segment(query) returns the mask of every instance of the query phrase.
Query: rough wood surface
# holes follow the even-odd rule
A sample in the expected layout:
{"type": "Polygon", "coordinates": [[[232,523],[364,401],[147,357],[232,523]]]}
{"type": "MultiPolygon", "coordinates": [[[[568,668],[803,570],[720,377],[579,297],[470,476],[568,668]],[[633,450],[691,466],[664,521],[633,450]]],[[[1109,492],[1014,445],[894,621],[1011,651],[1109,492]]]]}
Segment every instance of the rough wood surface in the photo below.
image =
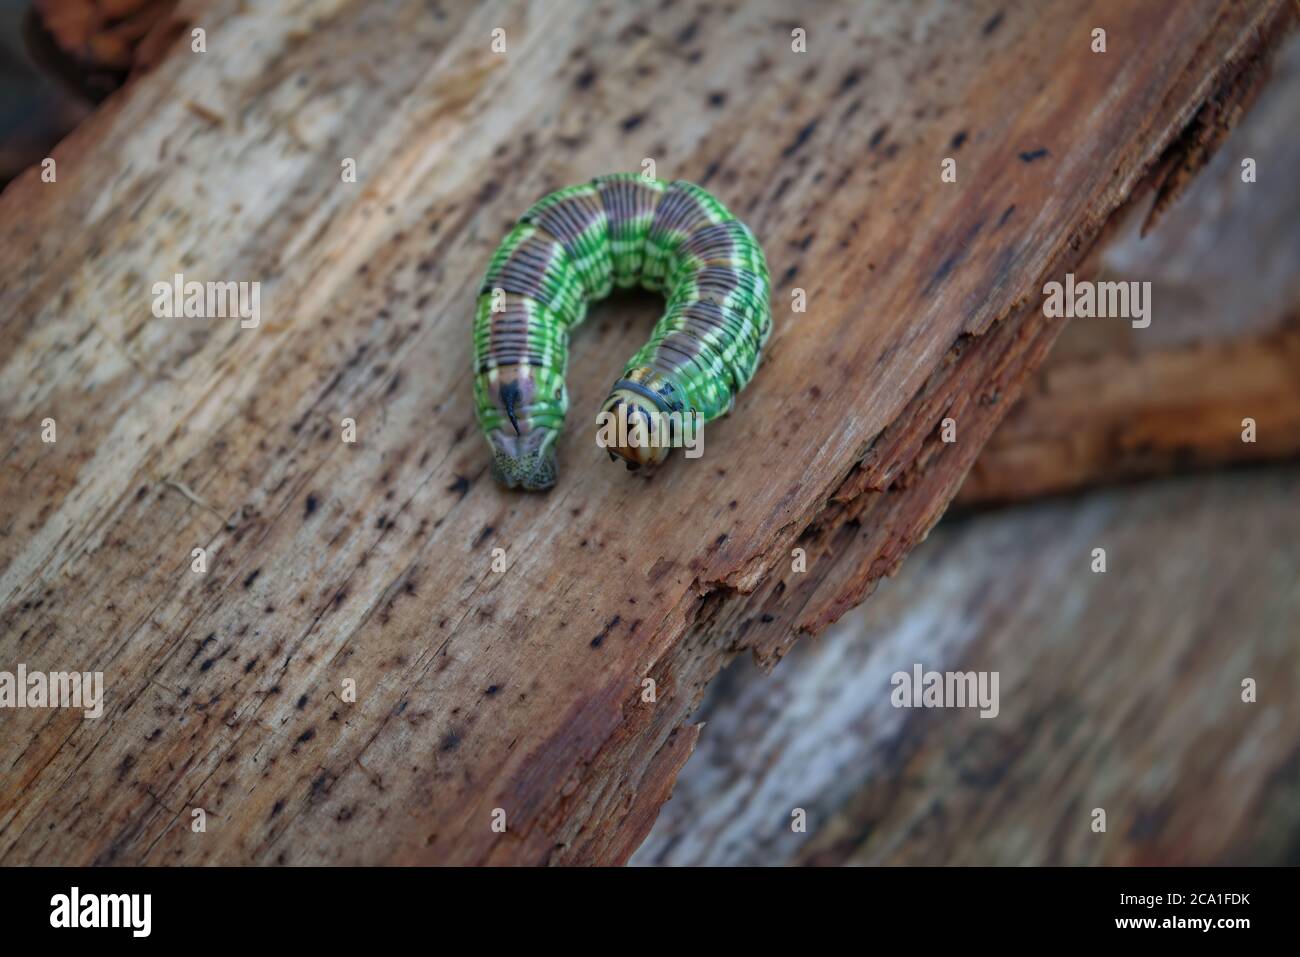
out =
{"type": "Polygon", "coordinates": [[[60,145],[57,186],[25,174],[0,197],[0,363],[6,443],[0,487],[0,661],[105,671],[108,705],[100,722],[62,711],[5,713],[0,752],[0,862],[620,862],[642,841],[699,732],[685,721],[706,682],[740,649],[772,659],[861,600],[938,518],[1006,404],[1060,329],[1036,308],[1036,291],[1084,254],[1118,208],[1195,143],[1202,105],[1238,102],[1292,11],[1285,3],[822,4],[793,24],[781,4],[611,6],[571,19],[517,6],[335,2],[257,8],[232,2],[181,11],[208,30],[208,54],[178,50],[60,145]],[[808,312],[779,310],[767,360],[731,418],[710,432],[704,459],[678,463],[647,485],[604,462],[581,421],[648,328],[655,302],[607,303],[575,339],[570,375],[575,421],[561,449],[562,484],[549,496],[506,494],[491,484],[471,415],[469,306],[488,253],[520,210],[549,189],[616,169],[636,169],[647,155],[667,174],[712,188],[765,242],[779,304],[806,288],[808,312]],[[150,285],[177,272],[194,279],[262,281],[262,325],[152,318],[150,285]],[[960,417],[962,441],[943,446],[933,433],[944,413],[960,417]],[[340,183],[341,158],[356,157],[361,182],[340,183]],[[1107,26],[1108,53],[1089,52],[1090,30],[1107,26]],[[958,184],[940,183],[939,162],[958,158],[958,184]],[[194,546],[211,555],[206,575],[189,571],[194,546]],[[791,53],[792,28],[806,28],[810,53],[791,53]],[[808,549],[808,572],[789,571],[794,546],[808,549]],[[40,442],[43,418],[58,421],[58,443],[40,442]],[[356,419],[359,441],[340,442],[343,418],[356,419]],[[206,834],[188,827],[193,807],[207,810],[206,834]],[[508,53],[490,52],[495,27],[506,29],[508,53]],[[657,701],[642,703],[644,678],[657,679],[657,701]],[[492,572],[492,549],[505,549],[508,571],[492,572]],[[357,682],[357,702],[339,700],[344,681],[357,682]]]}
{"type": "Polygon", "coordinates": [[[634,863],[694,865],[859,864],[1078,865],[1293,864],[1300,847],[1300,588],[1300,468],[1292,465],[1094,491],[1079,498],[945,520],[891,582],[817,640],[800,644],[770,675],[740,660],[718,679],[695,718],[706,723],[695,752],[634,863]],[[999,671],[999,714],[985,719],[969,711],[895,709],[889,676],[916,663],[931,671],[999,671]],[[1107,573],[1091,572],[1092,549],[1107,548],[1107,573]],[[1258,701],[1240,700],[1244,676],[1257,680],[1258,701]],[[791,831],[793,808],[807,812],[807,833],[791,831]],[[1108,813],[1105,835],[1091,830],[1096,806],[1108,813]]]}
{"type": "Polygon", "coordinates": [[[1204,466],[1300,457],[1300,228],[1300,190],[1295,190],[1289,171],[1300,168],[1300,139],[1295,132],[1295,117],[1300,109],[1300,36],[1293,36],[1280,51],[1270,84],[1215,157],[1148,236],[1137,234],[1146,210],[1135,210],[1127,231],[1101,249],[1098,266],[1104,280],[1152,282],[1154,306],[1151,326],[1136,329],[1123,320],[1082,320],[1070,323],[983,450],[956,499],[961,504],[1015,500],[1094,484],[1204,466]],[[1244,184],[1241,163],[1246,157],[1256,161],[1257,181],[1244,184]],[[1242,442],[1244,418],[1256,420],[1256,442],[1242,442]]]}

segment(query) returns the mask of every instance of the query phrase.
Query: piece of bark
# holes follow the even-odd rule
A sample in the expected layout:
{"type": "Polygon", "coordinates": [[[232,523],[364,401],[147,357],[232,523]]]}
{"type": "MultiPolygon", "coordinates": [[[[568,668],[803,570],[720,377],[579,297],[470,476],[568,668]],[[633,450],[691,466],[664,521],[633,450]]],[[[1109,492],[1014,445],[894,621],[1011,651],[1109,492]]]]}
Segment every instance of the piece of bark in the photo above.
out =
{"type": "Polygon", "coordinates": [[[0,749],[0,862],[604,862],[624,860],[644,837],[699,733],[686,719],[713,674],[742,648],[771,659],[863,598],[938,518],[1009,399],[1059,331],[1032,302],[1045,279],[1078,261],[1210,98],[1235,98],[1292,17],[1288,4],[1203,1],[1161,9],[1129,4],[823,5],[792,23],[775,3],[699,13],[614,6],[604,18],[556,19],[522,6],[456,5],[432,17],[399,4],[323,9],[309,33],[297,21],[229,5],[209,12],[209,55],[169,58],[61,144],[59,191],[24,175],[0,199],[0,353],[8,445],[0,490],[0,660],[107,670],[108,710],[100,723],[61,712],[16,714],[0,749]],[[678,461],[648,484],[605,464],[585,423],[659,308],[646,300],[602,304],[575,338],[569,379],[574,409],[557,490],[546,496],[507,494],[491,483],[472,415],[468,323],[477,280],[502,232],[539,194],[646,158],[717,193],[762,238],[773,273],[777,328],[760,372],[698,461],[678,461]],[[178,271],[193,279],[262,281],[262,323],[153,319],[150,286],[178,271]],[[962,441],[945,447],[933,435],[940,417],[962,409],[962,441]],[[815,57],[790,51],[794,27],[822,46],[815,57]],[[1089,52],[1090,29],[1107,22],[1110,53],[1089,52]],[[959,158],[958,184],[940,182],[941,159],[959,158]],[[789,314],[792,288],[808,290],[808,312],[789,314]],[[340,183],[340,162],[356,158],[360,182],[340,183]],[[40,442],[42,419],[58,421],[58,444],[40,442]],[[190,571],[194,547],[208,549],[207,574],[190,571]],[[808,549],[808,571],[789,571],[794,547],[808,549]],[[358,442],[340,442],[342,419],[356,419],[358,442]],[[206,833],[189,829],[194,807],[207,811],[206,833]],[[493,29],[504,28],[508,53],[490,51],[493,29]]]}
{"type": "Polygon", "coordinates": [[[802,644],[770,674],[738,661],[715,683],[697,717],[706,724],[695,753],[633,863],[649,865],[919,864],[924,865],[1278,865],[1293,861],[1300,832],[1300,761],[1300,518],[1300,467],[1290,466],[1172,479],[944,521],[891,582],[816,641],[802,644]],[[893,674],[923,671],[998,672],[998,715],[981,719],[977,709],[905,709],[892,706],[893,674]],[[1106,548],[1106,573],[1092,572],[1095,547],[1106,548]],[[1093,808],[1106,810],[1106,833],[1093,833],[1093,808]],[[1255,703],[1242,700],[1245,677],[1258,684],[1255,703]],[[791,829],[796,807],[806,812],[806,833],[791,829]]]}

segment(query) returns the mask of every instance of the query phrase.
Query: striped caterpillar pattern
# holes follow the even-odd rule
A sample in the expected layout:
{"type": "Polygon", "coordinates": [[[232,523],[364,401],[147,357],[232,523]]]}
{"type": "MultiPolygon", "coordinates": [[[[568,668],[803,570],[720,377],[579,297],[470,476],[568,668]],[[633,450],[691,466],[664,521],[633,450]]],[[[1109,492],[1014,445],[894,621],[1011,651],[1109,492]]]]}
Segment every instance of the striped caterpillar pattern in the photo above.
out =
{"type": "MultiPolygon", "coordinates": [[[[493,475],[506,486],[537,490],[550,488],[556,480],[556,448],[569,403],[565,382],[569,330],[584,319],[588,303],[605,297],[612,289],[639,286],[665,294],[666,308],[647,343],[628,361],[601,410],[644,423],[646,434],[668,435],[673,417],[703,424],[728,412],[754,373],[771,328],[769,276],[763,252],[751,231],[706,190],[685,181],[664,182],[629,173],[604,176],[548,194],[524,215],[496,249],[481,287],[473,329],[476,415],[493,454],[493,475]]],[[[660,464],[672,450],[669,441],[652,445],[628,443],[607,448],[631,469],[660,464]]]]}

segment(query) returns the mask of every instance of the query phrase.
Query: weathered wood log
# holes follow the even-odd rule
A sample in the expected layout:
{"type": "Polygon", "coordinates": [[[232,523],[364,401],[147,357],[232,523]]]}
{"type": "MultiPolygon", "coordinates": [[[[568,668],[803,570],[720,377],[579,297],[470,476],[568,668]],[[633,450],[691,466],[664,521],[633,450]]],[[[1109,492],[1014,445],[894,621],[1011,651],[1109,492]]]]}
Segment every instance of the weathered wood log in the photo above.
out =
{"type": "Polygon", "coordinates": [[[1300,317],[1277,332],[1224,341],[1208,341],[1135,355],[1105,353],[1087,358],[1049,360],[982,452],[956,499],[959,504],[1005,502],[1078,489],[1084,486],[1203,467],[1300,457],[1300,317]]]}
{"type": "Polygon", "coordinates": [[[133,76],[139,76],[161,60],[185,25],[175,14],[176,0],[34,0],[32,6],[7,5],[0,12],[0,70],[6,81],[6,108],[0,116],[0,189],[27,168],[43,162],[54,145],[64,138],[97,104],[133,76]]]}
{"type": "Polygon", "coordinates": [[[177,0],[33,0],[33,9],[38,19],[61,50],[85,69],[113,71],[124,76],[129,72],[147,70],[160,61],[165,50],[178,35],[183,25],[176,17],[177,0]]]}
{"type": "MultiPolygon", "coordinates": [[[[770,659],[860,601],[936,521],[1011,397],[1060,329],[1036,308],[1037,289],[1077,261],[1136,190],[1163,188],[1185,150],[1201,150],[1203,106],[1241,101],[1292,13],[1287,3],[1058,3],[1016,5],[831,4],[791,20],[776,4],[659,11],[614,4],[604,16],[562,20],[518,5],[453,5],[432,15],[398,4],[311,3],[282,14],[221,2],[202,12],[209,52],[176,54],[112,101],[57,149],[58,184],[22,176],[0,198],[0,364],[7,445],[0,487],[0,660],[105,671],[108,701],[99,723],[64,711],[7,713],[0,749],[0,862],[581,862],[625,860],[645,836],[699,732],[686,719],[708,680],[742,648],[770,659]],[[807,313],[780,309],[764,366],[698,462],[677,462],[647,485],[605,464],[579,414],[561,448],[562,484],[546,497],[504,493],[489,481],[470,401],[469,310],[488,253],[509,223],[539,194],[643,160],[714,190],[765,242],[779,304],[806,289],[807,313]],[[262,282],[262,321],[154,319],[150,287],[172,277],[262,282]],[[961,441],[943,445],[934,432],[943,415],[959,417],[961,441]],[[959,161],[957,183],[940,181],[945,157],[959,161]],[[339,181],[346,158],[356,159],[359,183],[339,181]],[[1096,27],[1107,29],[1107,53],[1089,49],[1096,27]],[[791,571],[793,548],[807,550],[807,572],[791,571]],[[806,30],[809,54],[792,50],[793,30],[806,30]],[[342,420],[356,421],[357,442],[340,441],[342,420]],[[192,571],[194,548],[206,548],[207,572],[192,571]],[[57,443],[41,442],[44,419],[57,423],[57,443]]],[[[657,308],[647,301],[603,305],[575,339],[570,380],[574,408],[594,410],[657,308]]]]}
{"type": "Polygon", "coordinates": [[[838,864],[1085,865],[1283,864],[1295,857],[1300,743],[1300,558],[1300,467],[1288,466],[1167,480],[944,521],[894,579],[815,642],[802,643],[770,675],[739,661],[716,683],[696,717],[707,724],[693,756],[634,864],[716,865],[838,864]],[[981,719],[978,709],[895,709],[893,673],[911,674],[917,663],[926,671],[998,672],[997,716],[981,719]],[[1091,571],[1096,546],[1107,549],[1106,573],[1091,571]],[[1256,680],[1258,700],[1243,702],[1241,681],[1256,680]],[[1106,833],[1093,832],[1093,810],[1106,811],[1106,833]],[[791,829],[796,807],[806,811],[806,833],[791,829]]]}
{"type": "Polygon", "coordinates": [[[0,189],[14,177],[47,156],[50,149],[83,119],[91,111],[91,104],[67,91],[42,72],[27,53],[23,35],[24,19],[22,9],[3,7],[0,11],[0,75],[4,77],[6,104],[0,115],[0,189]]]}
{"type": "Polygon", "coordinates": [[[1128,233],[1101,251],[1099,267],[1105,281],[1151,281],[1155,299],[1151,326],[1136,329],[1123,320],[1081,320],[1071,323],[983,450],[956,499],[960,504],[1006,501],[1194,467],[1300,457],[1300,229],[1300,195],[1284,171],[1300,168],[1300,139],[1293,130],[1300,97],[1300,37],[1293,37],[1280,53],[1272,81],[1218,155],[1148,237],[1136,236],[1141,209],[1128,233]],[[1246,160],[1254,161],[1253,182],[1242,183],[1246,160]],[[1242,441],[1247,418],[1254,423],[1254,442],[1242,441]]]}

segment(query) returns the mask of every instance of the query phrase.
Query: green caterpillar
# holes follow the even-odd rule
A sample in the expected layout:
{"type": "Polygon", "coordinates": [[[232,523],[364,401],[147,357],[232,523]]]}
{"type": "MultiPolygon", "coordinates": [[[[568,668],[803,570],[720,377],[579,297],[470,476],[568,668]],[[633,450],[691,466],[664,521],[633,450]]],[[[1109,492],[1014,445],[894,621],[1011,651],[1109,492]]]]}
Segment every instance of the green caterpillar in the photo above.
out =
{"type": "Polygon", "coordinates": [[[648,342],[630,359],[601,408],[645,429],[639,435],[670,436],[670,442],[627,441],[607,448],[631,469],[661,464],[679,435],[680,422],[705,423],[730,411],[736,396],[753,375],[771,330],[770,283],[763,251],[751,231],[706,190],[685,181],[665,182],[630,173],[608,175],[549,194],[529,209],[494,252],[480,291],[473,330],[477,419],[493,453],[493,475],[507,486],[544,491],[556,482],[556,448],[569,402],[565,381],[569,330],[584,318],[588,303],[605,297],[613,288],[640,286],[665,293],[667,305],[648,342]]]}

